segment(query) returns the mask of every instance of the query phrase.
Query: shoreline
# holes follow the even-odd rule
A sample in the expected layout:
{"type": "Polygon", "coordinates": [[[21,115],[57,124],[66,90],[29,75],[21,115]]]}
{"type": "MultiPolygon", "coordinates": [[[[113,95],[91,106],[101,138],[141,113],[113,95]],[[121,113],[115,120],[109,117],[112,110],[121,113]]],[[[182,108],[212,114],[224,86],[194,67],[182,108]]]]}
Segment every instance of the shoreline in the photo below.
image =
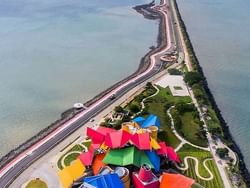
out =
{"type": "MultiPolygon", "coordinates": [[[[32,146],[37,143],[44,138],[68,121],[74,117],[78,114],[84,111],[85,110],[79,110],[77,111],[73,108],[69,108],[60,114],[61,118],[56,120],[33,136],[15,148],[11,150],[6,154],[0,158],[0,169],[4,168],[6,164],[13,160],[14,159],[19,155],[32,146]]],[[[158,17],[153,19],[159,19],[159,24],[158,33],[156,37],[156,47],[154,46],[149,47],[150,50],[141,58],[140,62],[136,71],[132,74],[125,78],[120,81],[117,82],[105,90],[95,96],[91,99],[85,102],[84,105],[87,107],[91,106],[94,103],[101,98],[106,95],[115,88],[118,87],[124,83],[140,74],[146,70],[150,65],[149,60],[149,56],[163,49],[167,39],[166,38],[165,32],[162,32],[165,28],[163,24],[163,19],[164,19],[160,12],[154,12],[151,10],[152,15],[153,14],[158,14],[158,17]]],[[[139,13],[138,8],[142,5],[140,5],[132,7],[134,9],[139,13]]],[[[145,7],[150,7],[152,3],[148,3],[143,5],[145,7]]],[[[143,13],[142,15],[145,17],[143,13]]]]}
{"type": "Polygon", "coordinates": [[[224,139],[230,142],[230,145],[227,147],[230,147],[233,151],[237,153],[239,160],[239,168],[241,175],[245,181],[246,185],[250,187],[250,174],[246,166],[244,159],[244,157],[238,145],[234,139],[224,118],[223,117],[214,97],[210,89],[206,78],[202,68],[196,55],[195,50],[192,45],[191,40],[190,38],[184,22],[181,16],[178,5],[177,0],[174,0],[175,7],[177,12],[179,21],[183,30],[183,34],[186,39],[187,42],[193,56],[197,67],[197,71],[200,73],[203,78],[204,82],[203,86],[207,95],[208,99],[210,102],[220,122],[220,124],[224,134],[224,139]]]}

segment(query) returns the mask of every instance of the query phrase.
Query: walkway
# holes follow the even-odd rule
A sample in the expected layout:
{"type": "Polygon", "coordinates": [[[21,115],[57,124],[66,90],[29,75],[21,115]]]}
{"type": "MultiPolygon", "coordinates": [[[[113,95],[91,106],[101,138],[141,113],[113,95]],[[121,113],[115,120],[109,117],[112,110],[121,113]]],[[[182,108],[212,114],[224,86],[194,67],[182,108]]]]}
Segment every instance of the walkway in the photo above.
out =
{"type": "Polygon", "coordinates": [[[193,144],[185,139],[176,131],[173,118],[170,112],[175,106],[171,106],[167,111],[167,113],[171,121],[171,128],[176,137],[182,142],[175,148],[176,153],[178,151],[180,151],[178,150],[182,148],[181,147],[185,144],[191,145],[191,146],[202,150],[209,151],[211,150],[207,147],[203,147],[193,144]]]}
{"type": "Polygon", "coordinates": [[[144,111],[145,106],[144,102],[148,99],[153,97],[157,95],[159,92],[159,91],[158,87],[153,84],[152,85],[156,90],[157,91],[153,94],[143,99],[140,104],[141,104],[141,110],[134,115],[133,117],[134,117],[140,114],[141,112],[142,114],[143,109],[144,111]]]}
{"type": "Polygon", "coordinates": [[[214,177],[213,173],[210,170],[207,166],[206,163],[208,160],[213,160],[212,158],[210,159],[205,159],[202,164],[203,164],[203,165],[209,174],[209,177],[204,177],[199,174],[199,160],[197,158],[190,156],[186,156],[184,159],[184,161],[185,167],[181,167],[176,164],[176,167],[180,170],[184,171],[188,170],[189,166],[188,161],[188,159],[194,160],[195,162],[195,173],[197,177],[205,181],[209,181],[213,179],[214,177]]]}

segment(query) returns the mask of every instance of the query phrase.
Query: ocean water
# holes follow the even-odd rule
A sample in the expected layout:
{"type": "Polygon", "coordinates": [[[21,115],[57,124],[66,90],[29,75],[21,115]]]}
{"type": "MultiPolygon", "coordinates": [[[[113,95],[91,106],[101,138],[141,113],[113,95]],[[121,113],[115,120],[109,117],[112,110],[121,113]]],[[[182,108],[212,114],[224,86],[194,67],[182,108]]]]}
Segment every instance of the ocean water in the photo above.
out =
{"type": "Polygon", "coordinates": [[[133,10],[132,6],[150,1],[147,0],[76,0],[72,1],[64,0],[44,0],[40,1],[34,0],[0,0],[0,130],[0,156],[4,155],[11,149],[26,140],[58,118],[61,112],[71,107],[76,101],[84,102],[118,81],[132,73],[137,69],[141,58],[148,51],[150,46],[155,45],[158,29],[158,21],[147,20],[133,10]]]}
{"type": "Polygon", "coordinates": [[[250,171],[250,20],[250,0],[202,0],[177,0],[179,7],[194,47],[210,87],[223,116],[228,124],[231,132],[234,138],[241,149],[244,156],[247,167],[250,171]]]}

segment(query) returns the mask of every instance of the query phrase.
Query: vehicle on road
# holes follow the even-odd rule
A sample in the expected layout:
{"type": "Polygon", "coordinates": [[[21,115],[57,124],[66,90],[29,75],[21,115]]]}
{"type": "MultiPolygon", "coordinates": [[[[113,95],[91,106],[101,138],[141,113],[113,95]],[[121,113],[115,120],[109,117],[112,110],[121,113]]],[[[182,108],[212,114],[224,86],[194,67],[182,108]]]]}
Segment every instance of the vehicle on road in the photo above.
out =
{"type": "Polygon", "coordinates": [[[115,96],[117,95],[113,94],[108,98],[111,100],[115,99],[117,97],[115,96]]]}

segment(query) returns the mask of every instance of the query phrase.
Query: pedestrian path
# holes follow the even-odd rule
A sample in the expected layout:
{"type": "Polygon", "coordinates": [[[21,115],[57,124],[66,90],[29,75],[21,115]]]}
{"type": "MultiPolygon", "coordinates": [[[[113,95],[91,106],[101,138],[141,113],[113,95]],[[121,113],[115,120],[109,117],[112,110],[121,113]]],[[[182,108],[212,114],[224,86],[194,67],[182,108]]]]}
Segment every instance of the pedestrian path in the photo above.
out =
{"type": "Polygon", "coordinates": [[[194,160],[195,162],[195,173],[197,177],[205,181],[211,181],[214,177],[213,173],[212,173],[208,167],[207,168],[206,162],[210,160],[214,160],[212,158],[206,159],[202,163],[205,168],[209,174],[209,177],[204,177],[200,175],[199,170],[199,160],[197,158],[190,156],[186,156],[184,159],[184,167],[181,167],[176,164],[176,167],[180,170],[184,171],[188,170],[189,167],[188,160],[194,160]]]}
{"type": "Polygon", "coordinates": [[[145,103],[144,103],[146,100],[155,96],[159,93],[159,91],[158,87],[153,84],[152,85],[156,90],[157,91],[153,94],[143,99],[140,104],[141,104],[141,110],[135,114],[132,118],[133,118],[141,113],[143,112],[141,111],[143,111],[145,107],[145,103]]]}
{"type": "Polygon", "coordinates": [[[171,128],[176,137],[182,142],[175,148],[175,150],[176,152],[180,150],[183,145],[186,144],[191,145],[191,146],[202,150],[209,151],[211,150],[207,147],[202,147],[194,144],[190,142],[185,139],[176,131],[174,121],[172,116],[170,112],[175,106],[171,106],[167,111],[167,113],[171,121],[171,128]]]}

